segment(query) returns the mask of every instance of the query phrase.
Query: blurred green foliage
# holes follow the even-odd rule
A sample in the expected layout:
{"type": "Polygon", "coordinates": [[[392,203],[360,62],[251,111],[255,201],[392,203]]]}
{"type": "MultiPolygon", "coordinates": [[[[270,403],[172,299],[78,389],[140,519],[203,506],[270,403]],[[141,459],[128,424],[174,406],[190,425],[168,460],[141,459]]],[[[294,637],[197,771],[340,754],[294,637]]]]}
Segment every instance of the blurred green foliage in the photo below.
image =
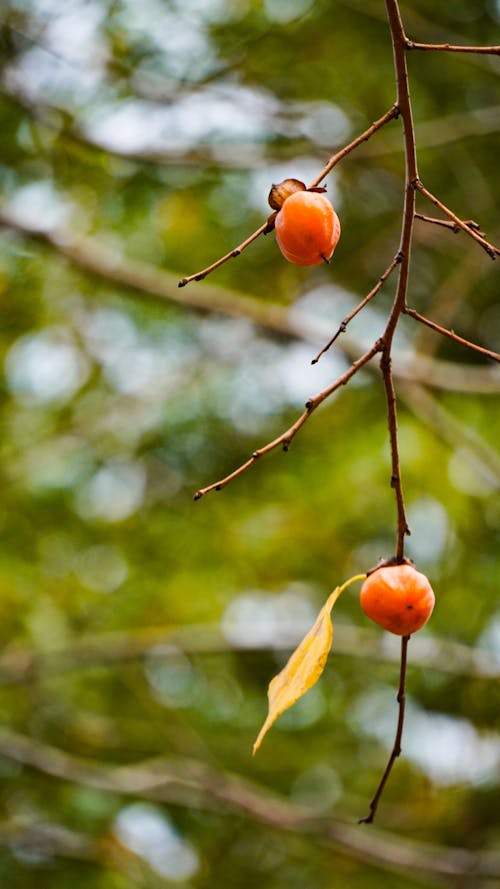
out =
{"type": "MultiPolygon", "coordinates": [[[[0,160],[4,221],[0,236],[0,346],[4,368],[1,402],[0,713],[5,732],[17,732],[13,751],[0,731],[0,885],[8,887],[128,889],[170,886],[288,889],[402,889],[459,882],[393,862],[376,863],[366,851],[380,835],[361,832],[359,855],[310,832],[230,810],[216,795],[232,773],[313,812],[353,824],[366,810],[391,746],[396,716],[397,647],[361,615],[355,591],[346,593],[333,614],[338,642],[321,683],[278,722],[254,761],[248,755],[266,711],[266,685],[334,586],[393,553],[395,529],[383,387],[377,373],[363,372],[313,417],[286,456],[275,451],[223,492],[193,504],[193,491],[227,474],[296,418],[306,398],[348,367],[342,345],[311,369],[314,344],[290,339],[245,320],[149,299],[139,287],[122,287],[72,264],[43,234],[89,238],[125,263],[134,259],[179,277],[203,267],[245,238],[265,217],[268,186],[288,175],[311,180],[332,153],[385,112],[395,97],[390,39],[382,0],[169,0],[75,0],[63,7],[55,0],[4,0],[0,25],[0,160]],[[129,787],[110,789],[77,770],[81,759],[109,768],[160,760],[181,773],[187,762],[208,770],[202,789],[165,801],[129,787]],[[49,758],[48,746],[70,755],[67,773],[49,758]]],[[[488,854],[498,843],[498,687],[500,540],[499,375],[480,357],[404,318],[396,342],[395,369],[429,366],[427,393],[398,378],[403,479],[411,528],[408,553],[433,582],[438,603],[431,623],[410,646],[409,711],[403,750],[380,809],[379,823],[398,845],[414,840],[488,854]]],[[[232,288],[321,324],[328,335],[385,270],[398,246],[404,174],[400,124],[393,122],[336,168],[327,185],[344,232],[330,268],[302,269],[286,264],[269,235],[217,271],[210,285],[232,288]]],[[[499,57],[412,53],[409,62],[421,177],[460,216],[477,220],[491,241],[498,242],[499,57]]],[[[498,270],[472,240],[417,221],[410,295],[416,309],[492,350],[500,346],[498,270]]],[[[493,0],[416,1],[401,8],[408,33],[414,40],[474,44],[498,43],[499,5],[493,0]]],[[[392,278],[345,336],[357,355],[381,332],[395,290],[392,278]]]]}

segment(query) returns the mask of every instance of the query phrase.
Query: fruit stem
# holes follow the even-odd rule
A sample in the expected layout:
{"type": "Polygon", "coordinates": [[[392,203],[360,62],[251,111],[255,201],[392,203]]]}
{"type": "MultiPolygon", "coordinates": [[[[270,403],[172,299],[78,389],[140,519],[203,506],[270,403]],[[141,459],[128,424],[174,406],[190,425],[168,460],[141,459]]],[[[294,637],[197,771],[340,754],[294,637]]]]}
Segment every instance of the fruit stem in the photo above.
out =
{"type": "Polygon", "coordinates": [[[399,685],[397,696],[397,700],[399,708],[395,740],[390,756],[374,796],[369,807],[369,814],[365,817],[360,819],[359,823],[372,823],[375,817],[380,799],[393,766],[396,760],[401,753],[405,711],[405,692],[407,660],[407,653],[410,636],[402,636],[401,645],[401,651],[399,685]]]}

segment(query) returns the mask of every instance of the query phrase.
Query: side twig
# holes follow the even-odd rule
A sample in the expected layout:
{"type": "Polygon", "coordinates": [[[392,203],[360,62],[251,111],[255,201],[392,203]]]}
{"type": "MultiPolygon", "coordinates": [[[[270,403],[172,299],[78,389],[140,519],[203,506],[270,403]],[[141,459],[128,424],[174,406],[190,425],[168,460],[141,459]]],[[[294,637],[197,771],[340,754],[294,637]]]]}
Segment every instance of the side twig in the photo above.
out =
{"type": "MultiPolygon", "coordinates": [[[[451,221],[425,215],[417,212],[415,214],[415,218],[430,224],[432,224],[450,229],[454,233],[459,233],[462,229],[458,224],[451,221]]],[[[479,224],[472,220],[463,221],[467,227],[476,231],[480,236],[484,237],[484,232],[481,231],[479,224]]]]}
{"type": "Polygon", "coordinates": [[[462,53],[500,55],[500,46],[496,45],[490,46],[467,46],[448,44],[449,43],[440,44],[420,43],[407,38],[405,44],[407,50],[434,51],[442,51],[462,53]]]}
{"type": "Polygon", "coordinates": [[[331,347],[339,336],[346,331],[347,327],[350,322],[377,294],[398,263],[402,262],[399,252],[394,258],[384,273],[380,277],[377,283],[372,289],[350,313],[343,319],[334,335],[312,360],[310,364],[316,364],[319,360],[331,347]]]}
{"type": "Polygon", "coordinates": [[[495,259],[497,255],[500,255],[500,249],[489,242],[472,227],[466,222],[461,219],[429,191],[417,177],[413,182],[413,187],[423,195],[437,207],[462,230],[466,232],[469,236],[479,243],[492,259],[495,259]]]}
{"type": "Polygon", "coordinates": [[[401,642],[401,652],[399,685],[397,697],[399,708],[396,735],[394,745],[385,769],[375,794],[369,806],[369,813],[365,818],[360,819],[359,823],[372,823],[376,814],[377,808],[385,786],[391,771],[396,760],[401,753],[401,746],[404,722],[405,708],[405,691],[408,643],[411,636],[403,636],[401,642]]]}
{"type": "MultiPolygon", "coordinates": [[[[383,116],[376,121],[366,130],[338,152],[332,156],[328,162],[308,188],[316,187],[334,167],[338,163],[348,154],[364,142],[369,140],[374,133],[391,120],[397,117],[399,112],[397,106],[392,106],[383,116]]],[[[267,220],[261,226],[239,245],[207,267],[196,273],[185,277],[179,281],[178,286],[183,287],[193,281],[200,281],[212,272],[231,259],[239,256],[241,252],[261,235],[270,232],[274,225],[267,220]]]]}
{"type": "Polygon", "coordinates": [[[271,230],[269,223],[266,221],[243,242],[232,250],[201,271],[190,276],[185,277],[179,281],[178,286],[183,287],[192,281],[198,281],[202,280],[213,271],[231,259],[239,256],[243,250],[261,235],[266,233],[271,230]]]}
{"type": "Polygon", "coordinates": [[[422,315],[412,308],[405,307],[404,313],[437,332],[468,348],[477,352],[482,355],[495,361],[500,362],[500,354],[480,346],[467,340],[450,330],[441,326],[422,315]]]}
{"type": "Polygon", "coordinates": [[[369,362],[374,355],[382,349],[382,343],[379,339],[373,346],[351,365],[347,371],[322,391],[308,400],[305,406],[305,410],[297,420],[283,433],[275,439],[254,452],[249,459],[226,477],[204,488],[198,490],[194,496],[194,500],[198,500],[206,494],[212,491],[220,491],[250,468],[258,459],[281,445],[284,451],[288,451],[291,443],[296,434],[309,418],[319,405],[339,388],[347,383],[358,371],[362,367],[369,362]]]}

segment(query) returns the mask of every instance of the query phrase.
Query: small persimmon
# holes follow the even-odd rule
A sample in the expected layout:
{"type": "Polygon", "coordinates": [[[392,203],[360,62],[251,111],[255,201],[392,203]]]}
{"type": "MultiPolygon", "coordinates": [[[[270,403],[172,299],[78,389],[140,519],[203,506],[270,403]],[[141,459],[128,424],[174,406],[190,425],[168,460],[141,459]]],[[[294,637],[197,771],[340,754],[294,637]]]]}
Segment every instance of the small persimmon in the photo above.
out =
{"type": "Polygon", "coordinates": [[[420,630],[428,620],[432,612],[435,601],[434,593],[428,579],[409,564],[383,566],[370,573],[362,586],[360,594],[360,604],[366,615],[385,629],[397,635],[406,636],[420,630]]]}
{"type": "Polygon", "coordinates": [[[327,262],[332,255],[340,236],[340,222],[330,202],[324,195],[317,192],[298,189],[285,198],[275,220],[276,236],[279,248],[288,261],[303,266],[311,266],[327,262]]]}

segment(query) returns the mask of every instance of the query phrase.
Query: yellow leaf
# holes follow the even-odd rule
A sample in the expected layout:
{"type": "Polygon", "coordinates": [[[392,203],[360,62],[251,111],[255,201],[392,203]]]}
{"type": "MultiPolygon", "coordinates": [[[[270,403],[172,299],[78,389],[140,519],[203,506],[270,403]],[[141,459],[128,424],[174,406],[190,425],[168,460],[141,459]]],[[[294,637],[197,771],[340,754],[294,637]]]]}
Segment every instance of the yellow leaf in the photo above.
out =
{"type": "Polygon", "coordinates": [[[333,630],[330,614],[335,602],[343,590],[353,582],[365,579],[365,575],[357,575],[333,591],[319,613],[314,624],[292,654],[284,668],[271,680],[268,690],[268,698],[269,706],[268,715],[253,746],[253,754],[257,751],[266,733],[280,715],[291,706],[313,686],[322,674],[331,646],[333,630]]]}

